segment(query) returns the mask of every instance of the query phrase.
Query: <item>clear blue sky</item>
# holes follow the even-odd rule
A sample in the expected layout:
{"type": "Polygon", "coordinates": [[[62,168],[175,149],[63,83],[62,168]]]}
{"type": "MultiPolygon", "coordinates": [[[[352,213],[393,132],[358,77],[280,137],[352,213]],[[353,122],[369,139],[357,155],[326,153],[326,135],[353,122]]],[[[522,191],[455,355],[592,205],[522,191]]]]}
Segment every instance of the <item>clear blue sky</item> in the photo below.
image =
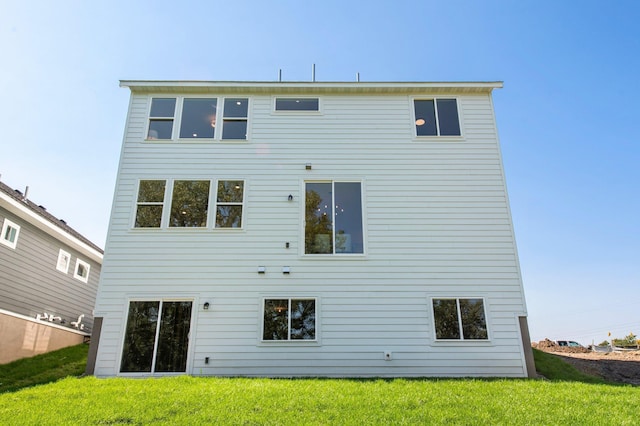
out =
{"type": "Polygon", "coordinates": [[[315,63],[317,81],[354,81],[358,71],[363,81],[505,81],[505,87],[493,93],[533,338],[571,339],[586,343],[604,341],[609,331],[620,338],[632,331],[640,336],[640,147],[638,135],[640,87],[640,1],[333,1],[124,1],[92,2],[79,0],[4,2],[0,13],[0,150],[1,181],[15,188],[30,187],[29,197],[98,244],[104,246],[129,94],[118,86],[119,79],[276,80],[280,68],[285,80],[311,80],[311,64],[315,63]]]}

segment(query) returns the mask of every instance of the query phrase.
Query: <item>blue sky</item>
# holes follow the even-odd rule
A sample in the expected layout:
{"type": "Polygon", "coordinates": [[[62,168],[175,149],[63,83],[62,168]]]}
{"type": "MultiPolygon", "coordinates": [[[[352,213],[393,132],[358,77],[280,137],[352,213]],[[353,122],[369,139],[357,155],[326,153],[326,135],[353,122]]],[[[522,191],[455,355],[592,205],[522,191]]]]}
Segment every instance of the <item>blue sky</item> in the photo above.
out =
{"type": "Polygon", "coordinates": [[[280,68],[284,80],[310,80],[314,62],[317,81],[354,81],[357,72],[363,81],[504,81],[505,86],[493,95],[528,307],[531,338],[571,339],[586,343],[603,341],[610,330],[615,337],[640,332],[640,149],[637,130],[640,93],[640,3],[633,1],[356,1],[164,1],[41,1],[3,2],[0,18],[0,130],[0,172],[2,181],[15,188],[30,187],[29,196],[98,244],[104,246],[129,96],[118,84],[120,79],[276,80],[280,68]]]}

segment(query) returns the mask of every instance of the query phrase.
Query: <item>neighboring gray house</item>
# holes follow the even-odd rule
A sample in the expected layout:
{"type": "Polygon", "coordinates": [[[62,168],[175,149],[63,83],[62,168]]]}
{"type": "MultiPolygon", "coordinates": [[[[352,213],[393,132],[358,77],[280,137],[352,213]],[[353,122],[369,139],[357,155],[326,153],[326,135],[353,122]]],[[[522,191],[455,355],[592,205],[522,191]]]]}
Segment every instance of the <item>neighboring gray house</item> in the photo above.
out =
{"type": "Polygon", "coordinates": [[[87,371],[100,377],[178,374],[229,376],[322,376],[326,377],[473,376],[525,377],[534,373],[526,318],[527,312],[509,206],[491,95],[501,82],[440,83],[122,81],[131,94],[95,313],[96,319],[87,371]]]}
{"type": "Polygon", "coordinates": [[[59,219],[47,212],[45,208],[29,200],[27,195],[0,182],[0,364],[81,343],[89,337],[93,324],[93,309],[102,263],[103,251],[59,219]]]}

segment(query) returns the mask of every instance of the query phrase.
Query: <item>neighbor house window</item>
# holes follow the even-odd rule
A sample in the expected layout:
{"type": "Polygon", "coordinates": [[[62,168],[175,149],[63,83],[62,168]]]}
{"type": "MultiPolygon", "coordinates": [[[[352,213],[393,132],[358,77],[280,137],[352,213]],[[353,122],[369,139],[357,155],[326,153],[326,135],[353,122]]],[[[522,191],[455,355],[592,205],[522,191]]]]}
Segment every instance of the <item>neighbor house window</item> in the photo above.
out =
{"type": "Polygon", "coordinates": [[[169,227],[207,227],[210,181],[198,180],[191,181],[183,180],[175,180],[173,186],[172,200],[169,227]]]}
{"type": "Polygon", "coordinates": [[[61,249],[60,248],[56,268],[57,270],[62,272],[66,274],[68,273],[70,262],[71,264],[71,255],[67,252],[61,249]]]}
{"type": "Polygon", "coordinates": [[[487,340],[488,336],[485,311],[483,299],[479,298],[441,298],[437,299],[433,299],[433,309],[436,339],[439,340],[487,340]]]}
{"type": "Polygon", "coordinates": [[[305,192],[305,254],[364,254],[363,233],[361,182],[307,182],[305,192]]]}
{"type": "Polygon", "coordinates": [[[0,236],[0,243],[12,249],[16,248],[17,243],[20,231],[20,226],[9,220],[5,218],[3,223],[2,230],[0,236]]]}
{"type": "Polygon", "coordinates": [[[130,301],[120,371],[124,373],[165,372],[186,372],[192,305],[192,301],[130,301]]]}
{"type": "Polygon", "coordinates": [[[242,224],[243,202],[244,182],[240,180],[218,180],[216,203],[216,217],[215,228],[241,228],[242,224]]]}
{"type": "Polygon", "coordinates": [[[87,284],[89,276],[90,266],[87,262],[77,259],[74,274],[74,278],[75,278],[87,284]]]}
{"type": "Polygon", "coordinates": [[[180,138],[206,138],[213,139],[216,126],[216,120],[217,98],[186,98],[183,100],[180,130],[180,138]]]}
{"type": "Polygon", "coordinates": [[[139,228],[159,228],[161,225],[164,202],[166,181],[164,180],[140,180],[139,185],[137,203],[136,217],[134,227],[139,228]]]}
{"type": "Polygon", "coordinates": [[[316,340],[316,303],[315,299],[307,299],[280,298],[276,299],[264,299],[263,331],[262,340],[267,341],[283,341],[316,340]]]}
{"type": "Polygon", "coordinates": [[[222,139],[247,139],[248,102],[248,98],[226,98],[224,101],[224,111],[222,135],[222,139]]]}
{"type": "Polygon", "coordinates": [[[161,139],[172,139],[174,118],[175,114],[176,98],[153,98],[151,102],[151,106],[149,118],[149,124],[147,136],[147,139],[152,140],[161,139]]]}
{"type": "Polygon", "coordinates": [[[275,103],[275,111],[319,111],[319,98],[276,98],[275,103]]]}
{"type": "Polygon", "coordinates": [[[432,99],[428,100],[414,100],[416,136],[461,136],[457,104],[456,99],[432,99]]]}

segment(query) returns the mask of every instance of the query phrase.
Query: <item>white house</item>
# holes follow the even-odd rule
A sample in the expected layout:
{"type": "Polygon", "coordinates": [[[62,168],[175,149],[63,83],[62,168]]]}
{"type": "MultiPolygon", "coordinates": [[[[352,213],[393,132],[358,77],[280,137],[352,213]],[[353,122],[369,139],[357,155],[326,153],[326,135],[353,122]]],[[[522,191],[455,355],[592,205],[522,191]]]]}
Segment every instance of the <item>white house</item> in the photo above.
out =
{"type": "Polygon", "coordinates": [[[373,377],[482,376],[525,377],[534,373],[526,319],[527,313],[508,200],[491,95],[501,82],[441,83],[121,81],[132,91],[95,314],[96,318],[88,371],[98,376],[164,375],[373,377]]]}

